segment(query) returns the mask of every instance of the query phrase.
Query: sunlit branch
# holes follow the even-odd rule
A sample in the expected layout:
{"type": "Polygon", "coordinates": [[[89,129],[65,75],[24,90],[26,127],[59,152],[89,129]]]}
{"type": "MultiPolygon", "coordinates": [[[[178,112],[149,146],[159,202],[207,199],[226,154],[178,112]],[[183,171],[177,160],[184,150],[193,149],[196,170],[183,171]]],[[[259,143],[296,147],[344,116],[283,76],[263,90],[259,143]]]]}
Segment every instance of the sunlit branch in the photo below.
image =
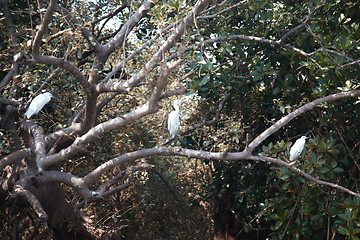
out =
{"type": "Polygon", "coordinates": [[[346,98],[360,96],[360,90],[356,90],[354,91],[337,93],[321,98],[319,98],[311,102],[306,104],[287,115],[283,117],[270,127],[263,132],[250,143],[247,149],[247,151],[251,152],[261,143],[268,137],[277,131],[284,126],[288,124],[291,120],[304,113],[320,105],[321,103],[334,101],[346,98]]]}
{"type": "Polygon", "coordinates": [[[44,17],[38,30],[36,33],[32,46],[32,54],[35,59],[39,56],[39,49],[42,42],[42,39],[48,29],[48,26],[52,18],[52,15],[55,10],[56,10],[57,6],[57,1],[55,0],[50,0],[49,6],[48,7],[45,13],[44,17]]]}
{"type": "Polygon", "coordinates": [[[165,54],[170,48],[174,46],[177,41],[182,37],[185,31],[189,26],[193,24],[195,20],[198,15],[212,0],[199,0],[192,9],[189,13],[177,27],[174,31],[174,34],[170,36],[154,55],[144,66],[140,71],[135,74],[121,86],[126,88],[124,89],[131,89],[137,85],[141,80],[159,64],[165,54]]]}
{"type": "Polygon", "coordinates": [[[159,98],[159,100],[165,99],[170,97],[172,96],[179,95],[183,95],[189,91],[185,88],[180,88],[178,89],[168,90],[162,94],[159,98]]]}
{"type": "Polygon", "coordinates": [[[126,124],[134,121],[154,112],[158,111],[158,106],[153,106],[151,107],[147,104],[145,104],[136,109],[131,111],[128,113],[99,124],[92,128],[85,134],[75,139],[75,141],[68,147],[62,150],[58,153],[50,156],[45,157],[43,161],[44,168],[52,165],[58,162],[63,161],[67,159],[76,153],[83,150],[88,143],[92,141],[101,137],[103,133],[116,129],[126,124]]]}
{"type": "Polygon", "coordinates": [[[349,63],[345,64],[341,66],[339,66],[340,69],[348,67],[353,65],[357,65],[360,66],[360,59],[353,61],[349,63]]]}
{"type": "Polygon", "coordinates": [[[181,156],[189,158],[205,159],[209,160],[230,161],[251,160],[260,161],[264,161],[276,164],[287,168],[293,172],[298,174],[306,178],[315,183],[332,187],[348,193],[354,196],[360,196],[360,194],[352,191],[346,188],[336,184],[328,182],[318,179],[291,165],[279,159],[267,157],[254,156],[245,151],[241,152],[232,153],[216,152],[209,152],[201,150],[195,150],[187,149],[176,147],[158,147],[154,148],[149,148],[127,153],[120,156],[116,158],[112,159],[101,165],[83,178],[84,182],[90,182],[97,178],[104,173],[109,171],[115,167],[121,164],[129,161],[133,161],[137,159],[155,156],[181,156]]]}
{"type": "Polygon", "coordinates": [[[115,51],[115,49],[119,47],[123,42],[125,39],[135,26],[137,26],[139,22],[154,5],[155,5],[156,1],[150,0],[146,0],[138,9],[128,20],[123,26],[122,28],[116,36],[103,47],[104,53],[101,54],[106,55],[108,55],[115,51]]]}

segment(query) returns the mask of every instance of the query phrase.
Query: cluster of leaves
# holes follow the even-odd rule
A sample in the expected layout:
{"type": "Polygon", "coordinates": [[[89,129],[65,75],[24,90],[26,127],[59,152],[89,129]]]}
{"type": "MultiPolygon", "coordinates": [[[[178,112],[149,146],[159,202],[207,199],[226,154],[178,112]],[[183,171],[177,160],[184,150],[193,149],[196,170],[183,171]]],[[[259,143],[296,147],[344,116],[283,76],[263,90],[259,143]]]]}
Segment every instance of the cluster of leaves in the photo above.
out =
{"type": "MultiPolygon", "coordinates": [[[[238,141],[237,136],[244,140],[248,136],[256,136],[281,117],[309,101],[339,91],[358,89],[359,67],[340,68],[349,61],[344,55],[354,59],[359,59],[358,45],[359,41],[359,16],[355,13],[360,4],[356,1],[325,2],[320,1],[304,2],[285,1],[281,2],[252,1],[230,10],[235,17],[218,16],[215,22],[209,21],[204,29],[200,29],[205,39],[229,34],[238,34],[258,36],[277,41],[289,30],[302,23],[308,15],[308,8],[312,10],[312,18],[301,31],[297,31],[284,40],[292,45],[309,53],[321,48],[336,50],[343,55],[333,55],[328,52],[319,51],[310,59],[289,50],[266,44],[246,41],[227,41],[204,47],[203,51],[197,53],[197,59],[206,61],[190,63],[189,70],[195,71],[194,80],[189,87],[198,91],[208,104],[207,119],[212,118],[219,104],[219,99],[227,93],[232,95],[224,112],[224,118],[228,118],[231,123],[225,122],[198,134],[192,148],[203,142],[202,148],[208,150],[219,150],[219,141],[225,139],[226,144],[220,150],[245,148],[246,141],[238,141]]],[[[360,226],[354,220],[357,212],[355,204],[350,205],[342,193],[310,184],[300,176],[291,172],[287,168],[271,167],[262,163],[226,163],[208,163],[215,167],[213,174],[213,186],[208,190],[216,196],[217,207],[215,215],[229,215],[227,222],[240,224],[231,234],[239,237],[246,232],[249,236],[260,228],[270,230],[273,239],[302,239],[344,235],[356,239],[360,226]]],[[[306,150],[297,166],[313,176],[356,189],[356,185],[359,180],[358,157],[358,121],[359,107],[355,100],[332,104],[328,104],[292,121],[285,130],[280,130],[276,135],[269,138],[270,143],[261,150],[260,155],[275,157],[287,161],[291,142],[284,140],[300,135],[309,134],[314,137],[306,145],[306,150]]],[[[223,218],[218,224],[225,223],[223,218]]],[[[358,198],[350,198],[357,202],[358,198]]]]}

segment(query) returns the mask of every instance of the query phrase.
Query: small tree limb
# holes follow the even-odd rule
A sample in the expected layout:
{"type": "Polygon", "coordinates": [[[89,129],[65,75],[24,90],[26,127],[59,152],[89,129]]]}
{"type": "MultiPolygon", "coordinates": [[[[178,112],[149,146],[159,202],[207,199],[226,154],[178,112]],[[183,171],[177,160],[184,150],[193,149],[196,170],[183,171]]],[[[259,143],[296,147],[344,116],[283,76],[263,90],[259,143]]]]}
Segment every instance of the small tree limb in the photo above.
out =
{"type": "Polygon", "coordinates": [[[44,210],[41,204],[34,194],[29,191],[25,189],[21,186],[19,185],[15,185],[14,188],[14,192],[15,194],[11,197],[17,197],[21,196],[25,197],[30,204],[33,209],[38,216],[45,230],[46,228],[47,230],[47,222],[48,216],[46,212],[44,210]]]}

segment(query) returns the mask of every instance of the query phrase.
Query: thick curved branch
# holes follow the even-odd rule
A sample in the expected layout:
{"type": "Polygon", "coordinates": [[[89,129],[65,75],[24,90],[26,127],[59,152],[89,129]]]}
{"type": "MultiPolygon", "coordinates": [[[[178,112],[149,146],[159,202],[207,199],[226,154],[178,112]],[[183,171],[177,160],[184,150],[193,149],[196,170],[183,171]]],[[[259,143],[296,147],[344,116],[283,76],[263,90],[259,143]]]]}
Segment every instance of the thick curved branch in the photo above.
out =
{"type": "Polygon", "coordinates": [[[117,48],[123,43],[125,39],[135,26],[137,26],[140,20],[148,13],[151,8],[155,5],[156,1],[152,0],[147,0],[146,2],[142,4],[139,8],[129,19],[123,26],[121,30],[117,33],[115,37],[105,45],[102,47],[103,53],[100,54],[105,55],[106,55],[106,58],[117,48]]]}
{"type": "Polygon", "coordinates": [[[247,151],[251,152],[261,143],[268,137],[272,134],[277,131],[282,127],[288,124],[291,120],[304,113],[316,107],[320,104],[326,102],[330,102],[346,98],[360,96],[360,90],[356,90],[354,91],[337,93],[321,98],[315,100],[311,102],[306,104],[287,115],[283,117],[270,127],[267,129],[251,142],[248,146],[247,151]]]}
{"type": "Polygon", "coordinates": [[[12,153],[5,157],[0,160],[0,171],[1,171],[7,166],[15,162],[20,162],[21,160],[22,159],[30,155],[31,151],[31,149],[29,148],[24,148],[12,153]]]}
{"type": "Polygon", "coordinates": [[[59,67],[66,70],[75,77],[76,80],[82,85],[85,92],[89,95],[90,95],[91,84],[88,83],[88,82],[78,68],[73,65],[69,62],[65,60],[58,58],[50,56],[37,55],[36,58],[34,56],[34,63],[41,63],[49,65],[53,65],[59,67]]]}
{"type": "Polygon", "coordinates": [[[172,96],[179,95],[183,95],[187,93],[189,91],[185,88],[180,88],[178,89],[168,90],[162,94],[161,95],[159,98],[159,100],[165,99],[170,97],[172,96]]]}
{"type": "Polygon", "coordinates": [[[339,185],[328,182],[315,178],[301,170],[296,168],[289,164],[279,159],[267,157],[254,156],[247,153],[245,151],[241,152],[232,153],[216,152],[208,152],[200,150],[194,150],[175,147],[176,148],[158,147],[156,148],[149,148],[127,153],[120,156],[116,158],[112,159],[101,165],[84,177],[83,178],[83,182],[89,183],[103,174],[109,171],[115,167],[119,165],[129,161],[133,161],[137,159],[149,157],[154,156],[181,156],[190,158],[205,159],[209,160],[232,161],[248,160],[263,161],[274,163],[278,165],[283,166],[296,173],[306,178],[315,183],[332,187],[348,193],[354,196],[360,197],[360,194],[352,191],[346,188],[339,185]]]}
{"type": "Polygon", "coordinates": [[[65,160],[72,156],[76,153],[84,149],[87,144],[92,141],[96,139],[100,138],[103,133],[113,130],[143,117],[147,115],[158,111],[158,106],[149,106],[148,104],[144,104],[138,108],[124,115],[107,121],[103,123],[99,124],[91,129],[85,134],[75,140],[74,143],[65,149],[62,150],[58,153],[47,157],[43,159],[42,163],[42,167],[45,168],[52,165],[65,160]]]}
{"type": "Polygon", "coordinates": [[[11,105],[15,107],[17,107],[21,104],[17,101],[12,99],[0,98],[0,104],[3,105],[11,105]]]}
{"type": "Polygon", "coordinates": [[[173,147],[175,148],[159,147],[154,148],[148,148],[132,152],[129,152],[110,160],[103,164],[98,167],[83,178],[85,182],[90,182],[97,178],[104,173],[119,165],[129,161],[133,161],[140,158],[144,158],[154,156],[181,156],[191,158],[205,159],[226,160],[233,160],[244,159],[248,156],[246,152],[231,153],[227,154],[224,159],[224,154],[220,152],[214,153],[200,150],[196,150],[173,147]]]}
{"type": "Polygon", "coordinates": [[[25,131],[30,135],[31,134],[34,140],[34,144],[33,148],[36,155],[36,162],[40,172],[41,170],[42,172],[42,160],[45,156],[46,154],[44,137],[44,133],[42,128],[31,121],[29,120],[25,122],[24,122],[22,126],[25,131]]]}
{"type": "Polygon", "coordinates": [[[82,179],[71,174],[66,172],[54,171],[44,171],[43,173],[35,176],[29,176],[31,177],[39,184],[45,184],[50,182],[54,182],[63,183],[70,187],[72,187],[78,194],[84,198],[92,197],[91,196],[91,192],[88,188],[88,186],[82,179]]]}
{"type": "Polygon", "coordinates": [[[32,49],[33,63],[41,63],[45,64],[52,65],[65,69],[74,76],[77,81],[82,85],[85,92],[90,96],[91,85],[87,82],[85,78],[78,68],[77,68],[66,60],[58,58],[51,56],[46,56],[40,55],[39,49],[42,42],[42,39],[48,30],[48,26],[52,18],[52,15],[57,8],[57,0],[51,0],[49,5],[46,11],[38,31],[37,31],[32,45],[32,49]]]}
{"type": "Polygon", "coordinates": [[[46,212],[44,210],[41,204],[34,194],[29,191],[25,189],[21,186],[19,185],[15,185],[14,188],[14,193],[13,197],[17,197],[21,196],[25,197],[32,207],[42,223],[44,228],[46,229],[47,227],[47,222],[48,216],[46,212]]]}

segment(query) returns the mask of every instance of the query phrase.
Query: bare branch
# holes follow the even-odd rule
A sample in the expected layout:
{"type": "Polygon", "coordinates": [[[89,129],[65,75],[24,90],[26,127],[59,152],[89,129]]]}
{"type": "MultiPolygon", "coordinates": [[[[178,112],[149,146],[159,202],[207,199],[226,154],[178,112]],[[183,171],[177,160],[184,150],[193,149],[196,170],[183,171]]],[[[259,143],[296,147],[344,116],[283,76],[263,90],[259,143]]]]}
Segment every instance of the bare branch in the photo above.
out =
{"type": "Polygon", "coordinates": [[[222,119],[214,118],[214,119],[207,121],[195,124],[190,127],[189,127],[182,131],[179,131],[179,135],[184,135],[189,133],[190,132],[194,131],[195,129],[202,128],[204,126],[211,126],[216,124],[220,122],[226,121],[226,119],[222,119]]]}
{"type": "MultiPolygon", "coordinates": [[[[123,10],[124,10],[124,8],[128,6],[126,5],[128,4],[124,3],[123,4],[114,9],[113,11],[98,18],[93,20],[86,24],[84,25],[93,25],[98,23],[107,18],[110,19],[116,15],[123,10]]],[[[100,31],[101,33],[101,28],[100,31]]]]}
{"type": "Polygon", "coordinates": [[[120,181],[122,181],[122,182],[132,173],[143,170],[147,170],[153,168],[154,166],[147,163],[138,163],[137,165],[131,166],[127,168],[123,171],[119,173],[113,178],[101,185],[97,190],[92,193],[95,193],[92,198],[86,199],[78,204],[77,207],[79,209],[83,207],[87,204],[93,202],[95,202],[112,195],[120,191],[121,191],[130,186],[131,185],[127,182],[111,188],[112,189],[108,189],[112,186],[116,184],[120,181]]]}
{"type": "Polygon", "coordinates": [[[12,153],[5,157],[0,160],[0,171],[1,171],[7,166],[14,163],[15,162],[20,162],[21,160],[22,159],[26,157],[31,154],[31,149],[29,148],[24,148],[12,153]]]}
{"type": "Polygon", "coordinates": [[[125,183],[120,185],[119,185],[106,192],[102,195],[97,196],[81,201],[76,207],[76,209],[80,209],[84,207],[88,204],[92,202],[95,202],[101,200],[101,199],[109,196],[117,192],[119,192],[129,187],[130,185],[129,183],[125,183]]]}
{"type": "Polygon", "coordinates": [[[341,66],[338,67],[341,69],[345,68],[349,66],[356,65],[360,66],[360,59],[353,61],[349,63],[345,64],[341,66]]]}
{"type": "Polygon", "coordinates": [[[131,89],[137,85],[141,80],[143,78],[159,64],[165,54],[169,49],[175,45],[175,44],[181,37],[184,33],[187,27],[193,24],[197,16],[212,0],[199,0],[192,9],[189,13],[178,26],[175,30],[173,35],[170,36],[167,40],[154,55],[145,65],[140,71],[135,74],[128,80],[123,84],[118,86],[124,89],[131,89]]]}
{"type": "Polygon", "coordinates": [[[77,138],[76,139],[73,144],[66,148],[62,150],[58,153],[50,156],[48,156],[44,159],[42,163],[44,168],[65,160],[74,154],[84,149],[85,146],[90,142],[98,138],[105,132],[113,130],[130,122],[132,122],[143,117],[144,116],[158,111],[158,106],[153,106],[151,107],[147,104],[145,104],[136,109],[131,111],[124,115],[107,121],[103,123],[99,124],[91,129],[85,134],[77,138]]]}
{"type": "MultiPolygon", "coordinates": [[[[16,46],[18,38],[17,34],[10,11],[8,7],[8,0],[1,0],[0,2],[2,6],[3,10],[3,13],[5,17],[5,22],[10,34],[11,43],[15,49],[16,51],[17,47],[16,46]]],[[[12,78],[18,74],[19,70],[18,61],[20,59],[14,59],[11,69],[7,74],[1,81],[0,86],[0,90],[2,90],[9,82],[12,78]]]]}
{"type": "MultiPolygon", "coordinates": [[[[174,24],[170,24],[169,26],[158,31],[157,32],[154,37],[151,38],[151,39],[144,43],[137,49],[133,52],[120,63],[103,79],[103,82],[106,82],[111,78],[118,72],[122,70],[124,67],[126,62],[130,61],[132,59],[140,53],[146,48],[150,46],[155,40],[159,38],[160,35],[164,32],[168,30],[174,26],[174,24]]],[[[101,84],[99,87],[98,85],[98,92],[104,92],[101,90],[102,86],[101,84]]]]}
{"type": "Polygon", "coordinates": [[[88,198],[92,196],[87,184],[80,178],[71,174],[66,172],[56,171],[45,171],[41,174],[33,176],[29,176],[28,178],[32,178],[39,184],[43,184],[51,182],[54,182],[63,183],[72,188],[82,197],[84,198],[88,198]]]}
{"type": "Polygon", "coordinates": [[[247,160],[264,161],[276,164],[287,168],[293,172],[298,174],[306,178],[315,183],[332,187],[348,193],[354,196],[360,197],[360,194],[352,191],[346,188],[336,184],[328,182],[318,179],[291,165],[279,159],[272,158],[268,157],[252,156],[245,152],[228,153],[224,154],[223,152],[208,152],[200,150],[194,150],[175,147],[176,148],[158,147],[156,148],[152,148],[144,149],[124,154],[105,163],[101,165],[83,178],[84,181],[88,183],[92,181],[96,178],[115,167],[125,162],[129,161],[133,161],[137,159],[142,158],[154,156],[181,156],[191,158],[206,159],[210,160],[233,161],[247,160]]]}
{"type": "Polygon", "coordinates": [[[23,122],[22,127],[30,136],[31,134],[34,141],[34,145],[33,148],[36,155],[36,161],[38,168],[41,173],[42,170],[42,165],[41,160],[45,157],[46,153],[45,148],[44,136],[43,129],[39,126],[37,125],[33,122],[29,120],[25,121],[27,122],[23,122]]]}
{"type": "Polygon", "coordinates": [[[21,186],[19,185],[15,185],[14,190],[15,194],[12,196],[15,197],[21,196],[25,197],[32,207],[38,216],[42,223],[44,228],[46,229],[47,227],[47,223],[48,215],[47,215],[38,199],[36,198],[34,194],[29,191],[25,189],[21,186]]]}
{"type": "Polygon", "coordinates": [[[284,43],[285,39],[295,32],[298,31],[303,28],[307,25],[309,21],[311,21],[313,15],[312,12],[312,2],[310,1],[309,3],[310,5],[308,9],[308,15],[304,21],[302,23],[290,30],[286,33],[283,36],[280,40],[280,43],[284,43]]]}
{"type": "Polygon", "coordinates": [[[109,189],[112,186],[122,181],[126,180],[127,177],[132,173],[142,170],[146,170],[154,168],[154,165],[149,164],[145,162],[141,162],[143,163],[138,163],[135,165],[129,167],[119,173],[114,177],[108,181],[102,184],[97,190],[100,194],[100,195],[107,194],[108,194],[107,196],[111,195],[112,193],[110,195],[109,193],[112,189],[108,191],[105,190],[109,189]]]}
{"type": "Polygon", "coordinates": [[[45,64],[52,65],[65,69],[74,76],[77,81],[82,85],[85,92],[89,95],[90,93],[91,86],[80,71],[80,70],[70,63],[69,62],[62,59],[50,56],[42,56],[38,55],[34,61],[34,63],[41,63],[45,64]]]}
{"type": "Polygon", "coordinates": [[[132,30],[138,23],[147,13],[155,4],[157,2],[153,0],[148,0],[139,7],[139,8],[129,19],[123,26],[122,28],[114,38],[101,48],[105,51],[99,54],[108,56],[109,55],[117,48],[122,44],[125,39],[132,30]]]}
{"type": "Polygon", "coordinates": [[[10,99],[0,98],[0,104],[5,105],[11,105],[15,107],[19,106],[20,104],[18,101],[10,99]]]}
{"type": "Polygon", "coordinates": [[[267,129],[256,138],[250,143],[247,149],[247,151],[251,152],[261,143],[268,137],[290,122],[291,120],[300,115],[316,107],[320,104],[326,102],[330,102],[346,98],[360,96],[360,90],[355,90],[355,91],[336,93],[338,94],[334,94],[321,98],[317,99],[311,102],[306,104],[287,115],[283,117],[270,127],[267,129]]]}
{"type": "Polygon", "coordinates": [[[50,22],[51,21],[53,12],[56,10],[57,6],[57,1],[55,0],[50,0],[50,2],[40,26],[35,36],[32,46],[32,54],[35,59],[40,55],[39,50],[42,40],[43,37],[47,31],[48,27],[48,25],[50,22]]]}
{"type": "Polygon", "coordinates": [[[159,98],[159,100],[165,99],[170,97],[172,96],[179,95],[183,95],[188,92],[188,90],[184,88],[178,88],[180,89],[169,90],[162,94],[159,98]]]}

